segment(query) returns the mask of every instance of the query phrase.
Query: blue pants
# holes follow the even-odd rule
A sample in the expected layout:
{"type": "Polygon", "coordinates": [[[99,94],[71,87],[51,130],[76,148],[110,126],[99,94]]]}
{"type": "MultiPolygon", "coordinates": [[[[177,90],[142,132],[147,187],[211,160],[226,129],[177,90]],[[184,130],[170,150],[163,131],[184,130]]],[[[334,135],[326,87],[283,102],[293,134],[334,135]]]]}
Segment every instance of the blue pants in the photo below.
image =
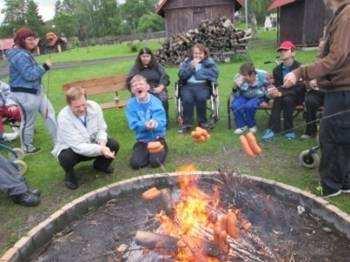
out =
{"type": "Polygon", "coordinates": [[[242,96],[237,96],[233,101],[231,105],[231,111],[232,109],[235,117],[236,126],[237,128],[241,128],[245,126],[247,126],[250,128],[256,125],[255,116],[255,114],[258,108],[263,101],[263,99],[261,98],[253,98],[249,99],[242,96]]]}
{"type": "Polygon", "coordinates": [[[192,126],[193,123],[194,107],[196,107],[197,115],[197,119],[200,124],[204,124],[207,122],[206,109],[206,102],[210,95],[209,88],[206,83],[202,84],[188,84],[181,89],[181,96],[183,104],[184,122],[184,126],[192,126]]]}

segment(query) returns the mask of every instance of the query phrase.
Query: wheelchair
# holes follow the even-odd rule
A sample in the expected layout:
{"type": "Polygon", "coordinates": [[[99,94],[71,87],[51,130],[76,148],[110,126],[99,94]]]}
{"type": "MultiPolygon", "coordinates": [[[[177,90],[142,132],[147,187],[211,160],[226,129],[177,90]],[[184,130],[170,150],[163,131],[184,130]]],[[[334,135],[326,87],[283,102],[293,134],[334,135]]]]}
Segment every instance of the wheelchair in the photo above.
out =
{"type": "MultiPolygon", "coordinates": [[[[208,122],[208,128],[213,129],[220,118],[219,109],[220,104],[219,95],[219,87],[217,82],[214,82],[208,81],[208,85],[210,93],[209,98],[208,96],[209,104],[207,101],[207,109],[209,113],[208,122]]],[[[176,118],[178,123],[180,127],[182,127],[184,122],[183,117],[183,108],[181,94],[181,89],[183,88],[184,84],[183,82],[179,81],[175,83],[175,88],[176,110],[176,118]]]]}

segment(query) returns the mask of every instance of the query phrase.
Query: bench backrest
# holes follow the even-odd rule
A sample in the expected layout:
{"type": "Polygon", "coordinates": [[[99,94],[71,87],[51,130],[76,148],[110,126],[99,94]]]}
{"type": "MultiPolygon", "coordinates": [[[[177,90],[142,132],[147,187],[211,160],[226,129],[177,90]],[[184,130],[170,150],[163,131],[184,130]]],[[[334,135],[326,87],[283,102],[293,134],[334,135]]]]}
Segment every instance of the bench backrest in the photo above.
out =
{"type": "Polygon", "coordinates": [[[66,91],[71,87],[76,86],[78,86],[84,89],[85,89],[87,95],[93,95],[107,93],[117,92],[119,91],[127,88],[126,81],[127,78],[126,75],[116,75],[118,76],[113,76],[98,78],[94,79],[84,80],[68,83],[63,86],[63,90],[66,91]]]}

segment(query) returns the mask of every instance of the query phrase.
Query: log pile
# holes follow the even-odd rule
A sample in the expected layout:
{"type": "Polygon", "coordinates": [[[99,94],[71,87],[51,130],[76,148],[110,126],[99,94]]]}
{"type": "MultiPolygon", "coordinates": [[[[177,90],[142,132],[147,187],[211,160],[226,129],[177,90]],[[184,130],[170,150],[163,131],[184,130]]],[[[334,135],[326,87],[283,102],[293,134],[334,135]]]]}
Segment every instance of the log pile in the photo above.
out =
{"type": "Polygon", "coordinates": [[[157,60],[163,64],[180,64],[185,58],[189,56],[189,53],[192,46],[197,43],[202,43],[208,48],[211,54],[211,57],[220,62],[227,61],[233,57],[236,53],[243,53],[246,51],[247,43],[251,36],[251,32],[249,30],[245,31],[236,29],[229,19],[223,17],[212,20],[205,20],[195,29],[190,30],[184,33],[177,34],[170,37],[166,40],[162,46],[156,53],[157,60]]]}

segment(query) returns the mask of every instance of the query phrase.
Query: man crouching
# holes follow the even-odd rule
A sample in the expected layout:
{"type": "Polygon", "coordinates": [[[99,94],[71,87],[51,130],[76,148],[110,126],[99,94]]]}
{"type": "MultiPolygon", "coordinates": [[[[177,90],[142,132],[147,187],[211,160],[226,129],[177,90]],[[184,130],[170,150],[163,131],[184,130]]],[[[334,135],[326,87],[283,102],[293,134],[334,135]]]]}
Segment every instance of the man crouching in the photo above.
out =
{"type": "Polygon", "coordinates": [[[102,109],[96,102],[86,99],[85,91],[79,87],[72,87],[66,93],[66,100],[68,105],[62,109],[57,118],[58,127],[57,136],[57,142],[51,154],[57,157],[60,164],[64,170],[66,175],[65,180],[65,184],[68,188],[73,190],[78,188],[78,183],[77,176],[74,170],[74,166],[80,162],[94,159],[93,168],[104,173],[109,174],[113,173],[113,169],[110,165],[119,149],[119,145],[115,140],[108,138],[106,132],[107,126],[104,119],[102,109]]]}
{"type": "Polygon", "coordinates": [[[130,98],[127,104],[126,111],[126,115],[130,129],[134,131],[137,141],[133,148],[132,156],[130,160],[130,164],[133,169],[139,169],[151,165],[151,167],[158,167],[164,163],[167,155],[168,148],[165,140],[166,128],[166,116],[165,111],[160,100],[154,96],[148,93],[149,87],[145,78],[140,75],[136,75],[131,80],[131,90],[134,96],[135,97],[130,98]]]}

